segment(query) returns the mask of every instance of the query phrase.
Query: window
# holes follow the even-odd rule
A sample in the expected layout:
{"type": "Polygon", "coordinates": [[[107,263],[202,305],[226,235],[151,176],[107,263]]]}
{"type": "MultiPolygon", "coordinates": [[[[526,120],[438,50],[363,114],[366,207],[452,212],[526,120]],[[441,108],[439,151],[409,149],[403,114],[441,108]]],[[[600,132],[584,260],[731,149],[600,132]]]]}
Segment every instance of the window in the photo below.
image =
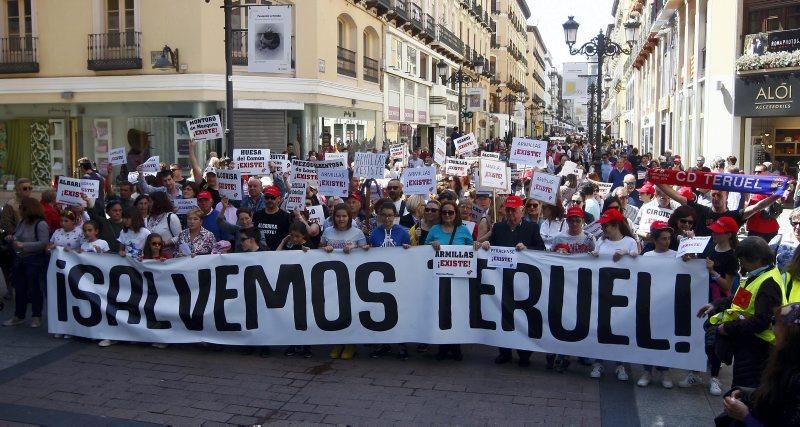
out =
{"type": "Polygon", "coordinates": [[[747,20],[744,26],[749,29],[749,34],[772,31],[796,29],[800,28],[800,6],[785,6],[783,7],[775,7],[757,10],[753,10],[746,14],[747,20]]]}
{"type": "Polygon", "coordinates": [[[390,40],[390,46],[391,52],[390,61],[390,66],[391,66],[397,69],[402,69],[402,43],[399,39],[392,37],[390,40]]]}
{"type": "Polygon", "coordinates": [[[407,60],[406,67],[406,71],[410,73],[415,76],[417,75],[417,68],[418,70],[417,61],[417,50],[409,45],[406,51],[407,54],[406,59],[407,60]]]}
{"type": "Polygon", "coordinates": [[[428,64],[429,62],[428,60],[429,58],[427,54],[421,52],[420,55],[419,77],[424,80],[427,80],[428,76],[429,66],[428,64]]]}
{"type": "Polygon", "coordinates": [[[7,0],[7,36],[12,37],[28,36],[32,35],[32,29],[31,0],[7,0]]]}
{"type": "Polygon", "coordinates": [[[134,4],[134,0],[107,0],[106,5],[106,29],[108,33],[119,32],[133,31],[135,26],[134,4]]]}

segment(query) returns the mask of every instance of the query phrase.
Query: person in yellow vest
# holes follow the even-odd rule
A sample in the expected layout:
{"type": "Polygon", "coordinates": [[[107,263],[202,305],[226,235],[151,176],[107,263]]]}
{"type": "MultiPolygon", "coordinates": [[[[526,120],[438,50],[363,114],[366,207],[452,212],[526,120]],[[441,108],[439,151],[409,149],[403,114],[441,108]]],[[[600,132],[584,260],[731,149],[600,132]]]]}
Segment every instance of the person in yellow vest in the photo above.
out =
{"type": "MultiPolygon", "coordinates": [[[[788,244],[781,244],[777,250],[777,257],[779,266],[782,260],[788,258],[791,260],[785,265],[784,274],[785,295],[789,303],[800,302],[800,249],[795,242],[793,247],[788,244]]],[[[795,236],[795,240],[800,241],[800,208],[795,208],[791,213],[790,218],[790,222],[795,236]]]]}
{"type": "Polygon", "coordinates": [[[774,264],[774,255],[766,241],[759,237],[747,237],[739,243],[735,253],[740,263],[740,272],[745,276],[735,294],[731,297],[722,298],[704,306],[698,312],[698,317],[711,316],[710,320],[711,324],[718,325],[716,343],[717,352],[723,362],[730,364],[731,354],[733,362],[733,372],[732,387],[757,387],[764,366],[775,338],[771,323],[775,309],[785,304],[782,275],[774,264]]]}

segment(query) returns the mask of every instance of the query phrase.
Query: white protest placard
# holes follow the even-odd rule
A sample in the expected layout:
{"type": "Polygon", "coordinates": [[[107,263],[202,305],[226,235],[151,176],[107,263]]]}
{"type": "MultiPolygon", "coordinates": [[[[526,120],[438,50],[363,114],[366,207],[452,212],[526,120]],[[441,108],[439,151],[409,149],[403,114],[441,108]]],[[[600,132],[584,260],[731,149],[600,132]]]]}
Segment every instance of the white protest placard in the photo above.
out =
{"type": "Polygon", "coordinates": [[[318,190],[319,194],[326,196],[335,197],[347,198],[349,189],[349,177],[347,169],[339,168],[325,168],[317,170],[319,187],[318,190]]]}
{"type": "Polygon", "coordinates": [[[571,174],[575,175],[579,180],[583,174],[583,170],[575,163],[571,161],[566,161],[561,170],[558,174],[558,176],[565,176],[571,174]]]}
{"type": "Polygon", "coordinates": [[[500,153],[495,152],[483,151],[479,154],[481,158],[486,158],[494,160],[500,160],[500,153]]]}
{"type": "Polygon", "coordinates": [[[59,203],[72,206],[84,206],[84,201],[82,200],[81,179],[62,176],[58,177],[58,187],[56,195],[56,202],[59,203]]]}
{"type": "Polygon", "coordinates": [[[315,206],[307,206],[306,209],[309,215],[309,222],[318,224],[321,226],[325,222],[324,211],[321,205],[315,206]]]}
{"type": "Polygon", "coordinates": [[[127,177],[127,181],[130,183],[135,184],[138,182],[139,177],[139,173],[134,171],[135,172],[129,172],[127,177]]]}
{"type": "Polygon", "coordinates": [[[655,204],[646,203],[640,209],[640,213],[641,217],[638,226],[638,230],[645,232],[649,232],[652,223],[656,221],[661,221],[668,222],[674,210],[670,208],[662,208],[655,204]]]}
{"type": "Polygon", "coordinates": [[[703,253],[709,242],[712,236],[703,236],[705,237],[684,238],[679,241],[678,249],[676,255],[679,258],[687,254],[698,254],[703,253]]]}
{"type": "Polygon", "coordinates": [[[224,132],[219,115],[213,115],[185,121],[191,138],[197,141],[205,141],[223,138],[224,132]]]}
{"type": "Polygon", "coordinates": [[[479,187],[496,189],[506,191],[508,187],[509,178],[506,163],[502,161],[493,160],[482,158],[480,161],[479,187]]]}
{"type": "Polygon", "coordinates": [[[287,212],[293,212],[298,209],[305,209],[305,204],[308,182],[304,181],[296,181],[291,183],[291,187],[286,197],[285,208],[287,212]]]}
{"type": "Polygon", "coordinates": [[[476,227],[477,223],[473,221],[462,220],[462,225],[464,225],[467,229],[468,230],[470,235],[473,235],[475,227],[476,227]]]}
{"type": "Polygon", "coordinates": [[[546,141],[542,141],[518,137],[513,138],[511,150],[509,154],[509,162],[519,165],[525,165],[543,168],[547,166],[547,158],[546,156],[548,144],[546,141]]]}
{"type": "Polygon", "coordinates": [[[270,170],[268,164],[271,159],[271,149],[233,149],[233,161],[235,166],[241,173],[253,176],[269,174],[270,170]]]}
{"type": "Polygon", "coordinates": [[[91,199],[96,199],[99,197],[100,187],[100,181],[91,179],[81,179],[81,192],[91,199]]]}
{"type": "Polygon", "coordinates": [[[308,182],[315,186],[318,179],[316,165],[314,162],[309,162],[296,159],[291,161],[290,178],[292,182],[297,182],[299,181],[308,182]]]}
{"type": "Polygon", "coordinates": [[[142,173],[155,173],[159,172],[160,168],[160,160],[159,156],[152,156],[145,161],[142,165],[142,173]]]}
{"type": "Polygon", "coordinates": [[[243,194],[241,172],[237,170],[228,170],[218,169],[217,173],[218,189],[221,196],[226,197],[230,200],[242,200],[243,194]]]}
{"type": "Polygon", "coordinates": [[[340,158],[335,159],[329,159],[322,161],[318,161],[314,162],[316,168],[318,173],[322,169],[347,169],[346,161],[340,158]]]}
{"type": "Polygon", "coordinates": [[[288,154],[270,153],[270,162],[274,165],[276,173],[280,174],[284,173],[290,169],[290,163],[288,160],[288,154]]]}
{"type": "Polygon", "coordinates": [[[604,199],[609,195],[611,188],[613,184],[612,183],[608,183],[600,182],[592,180],[588,180],[592,183],[598,186],[598,193],[600,197],[604,199]]]}
{"type": "Polygon", "coordinates": [[[367,179],[383,179],[384,177],[386,160],[386,153],[356,152],[354,162],[354,176],[356,176],[367,179]]]}
{"type": "Polygon", "coordinates": [[[186,199],[175,199],[173,202],[177,214],[186,214],[198,208],[197,202],[197,198],[190,198],[186,199]]]}
{"type": "Polygon", "coordinates": [[[478,222],[484,217],[488,214],[487,213],[479,207],[473,204],[472,208],[470,216],[471,216],[472,220],[473,221],[478,222]]]}
{"type": "Polygon", "coordinates": [[[645,170],[643,171],[637,171],[637,180],[645,180],[645,179],[647,175],[647,171],[645,170]]]}
{"type": "Polygon", "coordinates": [[[434,153],[434,162],[442,166],[445,165],[447,149],[446,140],[438,136],[435,136],[434,153]]]}
{"type": "Polygon", "coordinates": [[[454,140],[455,150],[456,155],[460,156],[472,153],[478,150],[478,143],[473,133],[470,133],[454,140]]]}
{"type": "Polygon", "coordinates": [[[596,238],[597,239],[601,237],[603,235],[602,226],[598,221],[595,221],[590,224],[584,226],[584,231],[590,234],[596,238]]]}
{"type": "Polygon", "coordinates": [[[109,151],[109,160],[108,160],[110,164],[115,166],[127,164],[127,157],[125,151],[125,147],[121,147],[119,148],[114,148],[109,151]]]}
{"type": "Polygon", "coordinates": [[[517,265],[517,259],[518,251],[513,247],[499,247],[495,246],[490,248],[487,263],[487,267],[501,268],[516,269],[517,265]]]}
{"type": "Polygon", "coordinates": [[[341,160],[346,166],[350,166],[348,164],[348,152],[326,152],[324,155],[324,160],[328,161],[333,160],[341,160]]]}
{"type": "Polygon", "coordinates": [[[433,261],[433,266],[434,275],[438,277],[456,277],[473,278],[477,277],[477,258],[474,250],[472,246],[456,245],[442,245],[439,251],[436,250],[433,261]]]}
{"type": "Polygon", "coordinates": [[[560,182],[560,177],[542,172],[536,171],[533,175],[530,188],[530,197],[534,199],[551,205],[555,204],[559,190],[560,182]]]}
{"type": "Polygon", "coordinates": [[[405,155],[406,147],[406,145],[402,144],[396,144],[398,145],[394,145],[390,146],[390,160],[403,159],[405,155]]]}
{"type": "Polygon", "coordinates": [[[435,192],[436,188],[436,167],[421,167],[419,168],[409,168],[404,170],[401,179],[403,186],[403,194],[428,196],[430,194],[435,192]]]}

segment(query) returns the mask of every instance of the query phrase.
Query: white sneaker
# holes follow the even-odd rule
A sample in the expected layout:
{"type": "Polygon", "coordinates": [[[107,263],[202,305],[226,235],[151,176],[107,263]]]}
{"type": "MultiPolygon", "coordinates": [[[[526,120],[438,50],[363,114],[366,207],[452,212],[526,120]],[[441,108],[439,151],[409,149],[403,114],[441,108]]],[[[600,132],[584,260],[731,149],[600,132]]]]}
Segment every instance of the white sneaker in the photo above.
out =
{"type": "Polygon", "coordinates": [[[9,319],[2,323],[2,326],[8,327],[11,326],[16,326],[25,323],[25,321],[26,320],[15,317],[13,317],[9,319]]]}
{"type": "Polygon", "coordinates": [[[108,347],[112,345],[116,344],[116,341],[111,340],[107,339],[105,339],[98,342],[98,346],[103,347],[108,347]]]}
{"type": "Polygon", "coordinates": [[[641,376],[637,382],[637,386],[642,387],[646,387],[650,384],[652,376],[650,372],[649,371],[645,371],[641,376]]]}
{"type": "Polygon", "coordinates": [[[628,381],[629,377],[624,366],[622,365],[621,365],[616,367],[616,375],[618,380],[621,381],[628,381]]]}
{"type": "Polygon", "coordinates": [[[603,370],[603,366],[599,363],[595,363],[592,365],[592,369],[590,375],[591,378],[600,378],[602,375],[603,370]]]}
{"type": "Polygon", "coordinates": [[[64,339],[71,339],[71,335],[65,334],[63,336],[64,339]]]}
{"type": "Polygon", "coordinates": [[[721,381],[719,379],[715,377],[711,377],[709,383],[709,393],[714,396],[719,396],[723,394],[721,385],[721,381]]]}
{"type": "Polygon", "coordinates": [[[164,343],[154,343],[153,342],[152,347],[160,349],[164,349],[168,347],[168,344],[164,343]]]}
{"type": "Polygon", "coordinates": [[[673,381],[668,371],[665,371],[661,373],[661,381],[662,387],[666,389],[670,389],[674,387],[673,381]]]}
{"type": "Polygon", "coordinates": [[[59,338],[57,339],[63,338],[63,335],[61,334],[54,334],[53,337],[55,338],[59,338]]]}
{"type": "Polygon", "coordinates": [[[693,372],[689,372],[683,379],[678,382],[678,386],[682,388],[687,388],[697,384],[702,384],[702,379],[698,375],[693,372]]]}

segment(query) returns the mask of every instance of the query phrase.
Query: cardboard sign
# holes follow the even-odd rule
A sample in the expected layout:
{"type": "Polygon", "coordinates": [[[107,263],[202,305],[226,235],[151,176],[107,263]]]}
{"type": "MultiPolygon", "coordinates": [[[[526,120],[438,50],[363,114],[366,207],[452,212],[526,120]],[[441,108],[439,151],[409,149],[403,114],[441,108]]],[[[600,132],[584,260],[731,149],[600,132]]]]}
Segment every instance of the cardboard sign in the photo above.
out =
{"type": "Polygon", "coordinates": [[[108,162],[112,165],[116,166],[123,165],[127,164],[127,158],[124,146],[119,148],[114,148],[109,151],[109,158],[108,162]]]}
{"type": "Polygon", "coordinates": [[[640,180],[645,180],[645,179],[647,175],[647,171],[637,171],[637,180],[642,181],[640,180]]]}
{"type": "Polygon", "coordinates": [[[274,165],[276,173],[281,174],[285,173],[285,172],[289,171],[290,167],[290,163],[288,160],[288,154],[284,154],[270,153],[270,162],[274,165]]]}
{"type": "Polygon", "coordinates": [[[328,161],[333,160],[341,160],[347,167],[348,165],[348,153],[346,152],[326,152],[324,155],[324,160],[328,161]]]}
{"type": "Polygon", "coordinates": [[[293,212],[298,209],[305,209],[305,204],[308,182],[304,181],[293,181],[286,199],[285,206],[286,212],[293,212]]]}
{"type": "Polygon", "coordinates": [[[479,222],[482,218],[486,216],[487,212],[485,212],[479,207],[473,204],[471,214],[472,221],[479,222]]]}
{"type": "Polygon", "coordinates": [[[480,161],[480,165],[479,186],[487,188],[492,188],[505,191],[507,190],[509,181],[508,176],[508,170],[505,162],[483,158],[480,161]]]}
{"type": "Polygon", "coordinates": [[[433,261],[434,267],[434,275],[440,277],[458,277],[473,278],[477,277],[477,258],[474,250],[471,246],[455,245],[442,245],[439,251],[436,251],[433,261]]]}
{"type": "Polygon", "coordinates": [[[687,254],[698,254],[703,253],[709,242],[712,236],[706,236],[704,237],[685,238],[680,240],[677,252],[676,257],[681,257],[687,254]]]}
{"type": "Polygon", "coordinates": [[[644,204],[640,209],[640,215],[641,217],[638,226],[638,231],[649,232],[650,230],[651,224],[656,221],[661,221],[668,222],[674,210],[670,208],[662,208],[655,204],[644,204]]]}
{"type": "Polygon", "coordinates": [[[491,247],[489,251],[489,257],[487,261],[488,267],[501,268],[516,269],[517,265],[517,255],[518,251],[512,247],[491,247]]]}
{"type": "Polygon", "coordinates": [[[325,220],[323,207],[320,205],[315,206],[307,206],[306,209],[309,215],[309,223],[315,223],[321,226],[324,224],[325,220]]]}
{"type": "Polygon", "coordinates": [[[575,163],[571,161],[566,161],[564,165],[558,175],[559,176],[565,176],[571,174],[575,175],[579,180],[583,174],[583,170],[575,163]]]}
{"type": "Polygon", "coordinates": [[[226,170],[218,169],[217,174],[218,188],[220,195],[226,197],[230,200],[241,200],[243,195],[242,185],[241,172],[237,170],[226,170]]]}
{"type": "Polygon", "coordinates": [[[349,177],[347,169],[339,168],[326,168],[322,169],[318,169],[318,180],[319,186],[318,190],[320,194],[325,196],[347,198],[349,189],[349,177]]]}
{"type": "Polygon", "coordinates": [[[397,144],[399,145],[392,145],[390,148],[390,160],[394,161],[395,160],[404,158],[406,150],[406,145],[402,144],[397,144]]]}
{"type": "Polygon", "coordinates": [[[59,203],[72,206],[83,206],[84,202],[82,198],[81,181],[80,179],[61,176],[58,179],[58,189],[56,195],[56,202],[59,203]]]}
{"type": "Polygon", "coordinates": [[[405,169],[401,178],[404,194],[428,196],[436,191],[436,167],[421,167],[419,168],[411,168],[405,169]]]}
{"type": "Polygon", "coordinates": [[[191,138],[197,141],[205,141],[223,138],[224,132],[219,115],[213,115],[185,121],[191,138]]]}
{"type": "Polygon", "coordinates": [[[542,172],[537,171],[533,175],[530,188],[530,197],[534,199],[551,205],[555,205],[560,185],[560,177],[542,172]]]}
{"type": "Polygon", "coordinates": [[[346,161],[340,159],[333,159],[321,161],[314,162],[318,174],[321,169],[347,169],[346,161]]]}
{"type": "Polygon", "coordinates": [[[592,183],[598,186],[598,193],[600,197],[604,199],[608,196],[610,191],[613,184],[612,183],[608,183],[600,182],[592,180],[588,180],[592,183]]]}
{"type": "Polygon", "coordinates": [[[438,136],[435,136],[434,153],[434,162],[444,167],[446,161],[446,157],[447,149],[446,140],[438,136]]]}
{"type": "Polygon", "coordinates": [[[177,214],[187,214],[193,210],[198,209],[197,200],[196,198],[190,198],[188,199],[175,199],[173,202],[177,214]]]}
{"type": "Polygon", "coordinates": [[[547,160],[546,156],[548,144],[546,141],[542,141],[524,138],[516,137],[513,140],[509,158],[509,162],[517,164],[543,168],[547,166],[547,160]]]}
{"type": "Polygon", "coordinates": [[[386,153],[356,152],[354,162],[354,176],[367,179],[383,179],[385,173],[386,153]]]}
{"type": "Polygon", "coordinates": [[[584,226],[584,231],[592,235],[597,239],[598,239],[603,236],[602,225],[597,221],[595,221],[590,224],[584,226]]]}
{"type": "Polygon", "coordinates": [[[237,170],[244,174],[252,176],[264,175],[270,173],[269,165],[268,164],[271,159],[270,149],[233,149],[233,161],[237,170]]]}
{"type": "Polygon", "coordinates": [[[303,161],[295,159],[291,161],[290,178],[292,182],[308,182],[315,186],[318,179],[316,166],[314,162],[303,161]]]}
{"type": "Polygon", "coordinates": [[[483,151],[480,155],[481,158],[486,158],[494,160],[500,160],[500,153],[495,152],[483,151]]]}
{"type": "Polygon", "coordinates": [[[89,179],[81,179],[81,192],[91,199],[95,199],[96,200],[99,196],[100,185],[100,181],[89,179]]]}
{"type": "Polygon", "coordinates": [[[445,174],[450,176],[461,177],[469,175],[470,165],[466,160],[459,159],[451,157],[447,157],[445,165],[445,174]]]}
{"type": "Polygon", "coordinates": [[[152,173],[154,174],[160,171],[160,160],[159,156],[152,156],[145,161],[142,165],[142,173],[152,173]]]}
{"type": "Polygon", "coordinates": [[[453,141],[456,148],[455,152],[457,156],[460,156],[472,153],[478,150],[478,143],[473,133],[471,133],[458,138],[453,141]]]}

